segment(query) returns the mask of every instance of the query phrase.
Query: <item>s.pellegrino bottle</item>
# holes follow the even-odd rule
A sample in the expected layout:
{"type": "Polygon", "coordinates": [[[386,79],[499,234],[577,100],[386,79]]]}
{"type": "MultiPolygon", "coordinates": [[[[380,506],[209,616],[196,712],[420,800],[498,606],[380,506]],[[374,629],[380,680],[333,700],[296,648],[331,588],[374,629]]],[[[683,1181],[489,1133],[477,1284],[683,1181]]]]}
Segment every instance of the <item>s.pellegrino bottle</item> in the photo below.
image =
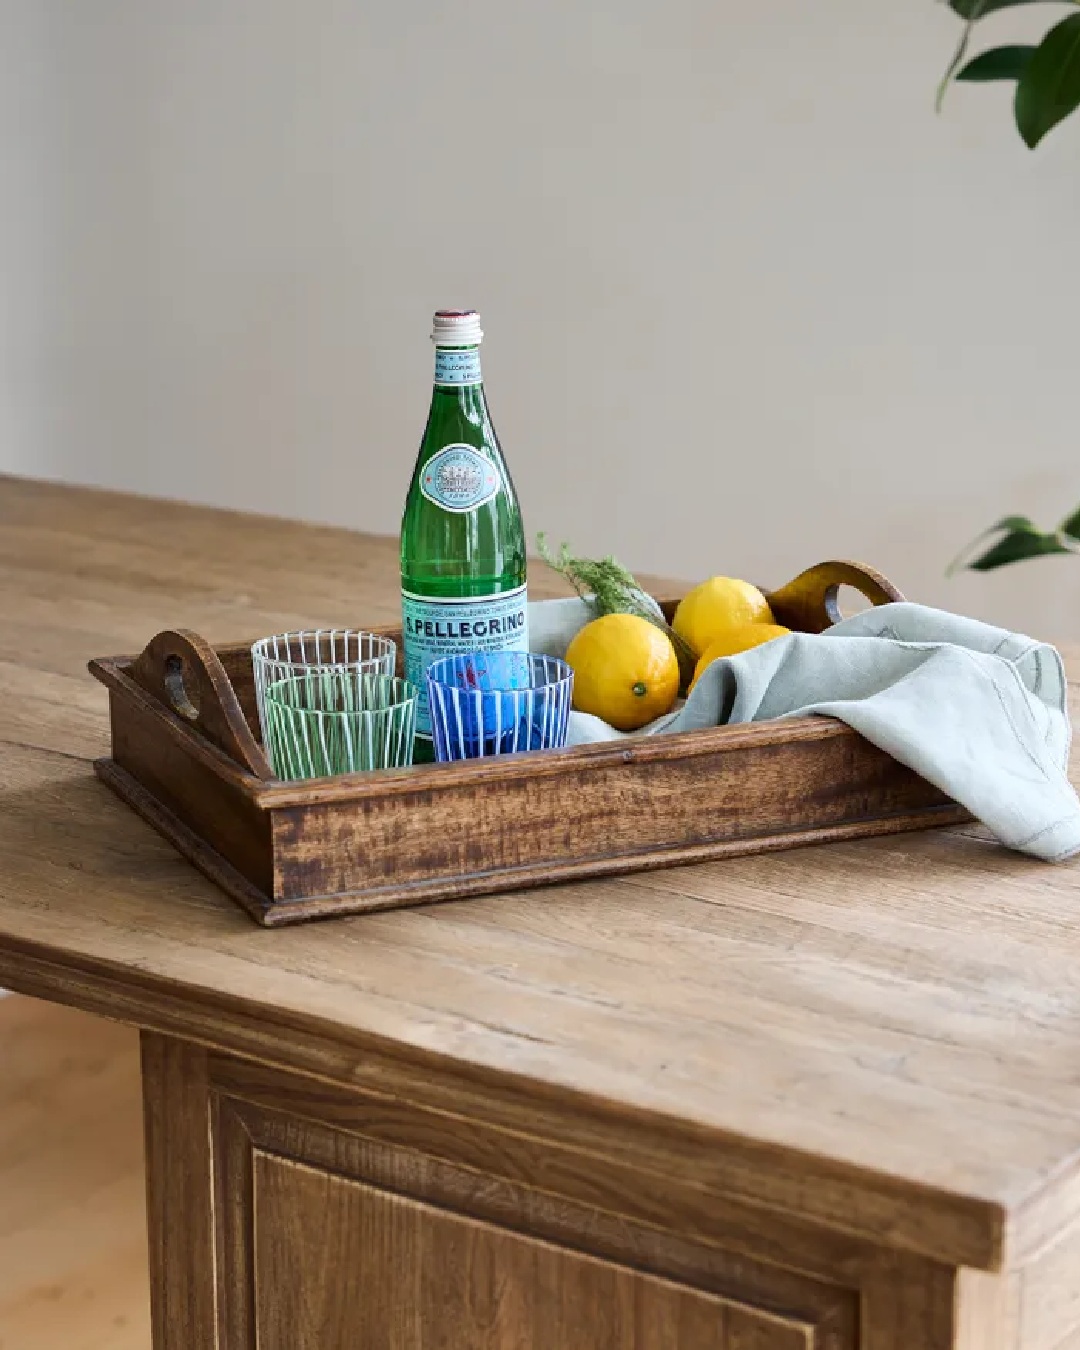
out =
{"type": "Polygon", "coordinates": [[[400,545],[405,676],[420,689],[417,720],[416,760],[431,760],[431,721],[425,681],[427,665],[446,656],[481,651],[528,651],[525,534],[516,494],[490,417],[481,376],[479,347],[483,337],[477,312],[441,310],[434,314],[435,373],[431,406],[404,508],[400,545]]]}

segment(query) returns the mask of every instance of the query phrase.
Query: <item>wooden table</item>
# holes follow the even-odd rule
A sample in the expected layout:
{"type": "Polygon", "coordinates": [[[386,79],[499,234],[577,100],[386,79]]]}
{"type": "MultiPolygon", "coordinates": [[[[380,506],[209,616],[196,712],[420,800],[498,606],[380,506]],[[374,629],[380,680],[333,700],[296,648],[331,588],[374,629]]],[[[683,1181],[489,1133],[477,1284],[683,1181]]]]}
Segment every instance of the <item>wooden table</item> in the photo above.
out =
{"type": "Polygon", "coordinates": [[[302,623],[392,620],[396,607],[394,544],[339,532],[6,479],[0,481],[0,984],[142,1027],[155,1350],[519,1350],[946,1350],[1066,1350],[1080,1341],[1080,872],[1008,855],[973,828],[852,843],[275,931],[260,930],[93,779],[89,759],[106,751],[105,693],[83,673],[88,656],[135,650],[159,627],[186,624],[216,642],[302,623]]]}

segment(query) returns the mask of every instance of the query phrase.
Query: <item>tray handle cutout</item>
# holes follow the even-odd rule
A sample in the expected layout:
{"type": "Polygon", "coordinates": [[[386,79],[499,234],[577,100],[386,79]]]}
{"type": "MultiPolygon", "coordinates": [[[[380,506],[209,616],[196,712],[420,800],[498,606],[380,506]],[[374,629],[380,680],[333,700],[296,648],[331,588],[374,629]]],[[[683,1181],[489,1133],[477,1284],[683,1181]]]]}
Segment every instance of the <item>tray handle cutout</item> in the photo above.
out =
{"type": "Polygon", "coordinates": [[[150,641],[129,669],[131,678],[179,717],[188,722],[229,757],[260,779],[269,781],[273,776],[265,754],[253,735],[222,662],[211,646],[197,634],[188,630],[164,630],[150,641]]]}
{"type": "Polygon", "coordinates": [[[842,619],[838,601],[840,587],[846,585],[860,592],[875,606],[905,600],[903,594],[882,575],[870,567],[850,561],[835,560],[823,562],[808,569],[776,591],[768,594],[768,600],[778,622],[796,631],[821,632],[842,619]]]}

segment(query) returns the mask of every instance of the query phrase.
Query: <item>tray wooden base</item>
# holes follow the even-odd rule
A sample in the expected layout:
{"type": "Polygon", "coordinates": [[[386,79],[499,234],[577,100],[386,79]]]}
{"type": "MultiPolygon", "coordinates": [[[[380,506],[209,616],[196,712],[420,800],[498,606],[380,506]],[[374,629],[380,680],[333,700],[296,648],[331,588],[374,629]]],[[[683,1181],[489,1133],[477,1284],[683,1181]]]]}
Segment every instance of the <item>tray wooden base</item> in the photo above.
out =
{"type": "Polygon", "coordinates": [[[93,766],[100,779],[164,837],[199,870],[233,898],[262,926],[275,927],[343,913],[362,913],[615,875],[833,842],[942,827],[971,821],[970,813],[951,802],[876,819],[852,820],[831,825],[690,846],[674,846],[644,855],[627,855],[588,862],[570,861],[562,865],[521,866],[510,871],[478,872],[451,885],[441,878],[399,886],[390,885],[281,903],[268,898],[129,774],[110,759],[98,759],[93,766]]]}

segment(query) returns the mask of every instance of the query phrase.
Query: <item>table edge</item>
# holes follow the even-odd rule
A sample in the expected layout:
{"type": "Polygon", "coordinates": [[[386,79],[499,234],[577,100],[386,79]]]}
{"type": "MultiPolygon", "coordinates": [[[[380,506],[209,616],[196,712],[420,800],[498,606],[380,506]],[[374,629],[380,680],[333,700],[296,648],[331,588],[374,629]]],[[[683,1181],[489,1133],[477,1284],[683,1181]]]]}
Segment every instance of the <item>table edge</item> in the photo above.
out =
{"type": "MultiPolygon", "coordinates": [[[[889,1248],[918,1254],[952,1266],[1000,1272],[1011,1255],[1032,1245],[1014,1230],[1024,1211],[996,1197],[962,1194],[760,1139],[414,1045],[310,1015],[273,1009],[236,995],[81,954],[62,952],[46,943],[0,934],[0,986],[110,1019],[349,1088],[382,1092],[450,1115],[478,1114],[493,1127],[542,1138],[546,1144],[588,1156],[593,1166],[615,1156],[661,1174],[672,1186],[711,1191],[889,1248]]],[[[1047,1205],[1039,1204],[1031,1214],[1045,1238],[1047,1205]]]]}

